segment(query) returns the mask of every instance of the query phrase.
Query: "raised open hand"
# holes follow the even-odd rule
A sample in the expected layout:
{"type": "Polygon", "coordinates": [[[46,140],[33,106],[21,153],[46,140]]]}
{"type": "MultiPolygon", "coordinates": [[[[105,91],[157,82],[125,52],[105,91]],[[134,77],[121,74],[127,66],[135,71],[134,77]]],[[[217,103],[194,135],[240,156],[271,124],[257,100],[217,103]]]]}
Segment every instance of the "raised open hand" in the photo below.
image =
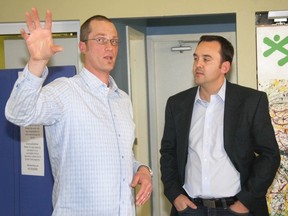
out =
{"type": "Polygon", "coordinates": [[[43,28],[41,25],[37,9],[33,7],[31,13],[26,12],[26,22],[29,32],[28,34],[24,29],[21,29],[21,34],[23,38],[26,42],[27,47],[30,54],[30,59],[28,65],[30,71],[35,74],[39,76],[51,57],[56,53],[62,51],[62,47],[54,45],[53,42],[52,34],[51,30],[52,26],[52,16],[51,11],[47,10],[46,15],[45,21],[45,25],[43,28]]]}

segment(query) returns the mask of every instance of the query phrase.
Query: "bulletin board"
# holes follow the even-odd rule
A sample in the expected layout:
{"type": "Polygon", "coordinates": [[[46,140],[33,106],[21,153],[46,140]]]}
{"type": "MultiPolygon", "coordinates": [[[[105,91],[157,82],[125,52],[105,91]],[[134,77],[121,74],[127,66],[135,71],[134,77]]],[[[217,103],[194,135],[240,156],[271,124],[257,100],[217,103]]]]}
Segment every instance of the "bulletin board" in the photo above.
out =
{"type": "Polygon", "coordinates": [[[258,89],[266,92],[268,96],[272,123],[274,128],[281,155],[281,163],[273,183],[268,191],[267,196],[269,211],[271,216],[288,216],[288,25],[269,25],[267,26],[258,26],[256,31],[257,35],[257,61],[258,89]]]}

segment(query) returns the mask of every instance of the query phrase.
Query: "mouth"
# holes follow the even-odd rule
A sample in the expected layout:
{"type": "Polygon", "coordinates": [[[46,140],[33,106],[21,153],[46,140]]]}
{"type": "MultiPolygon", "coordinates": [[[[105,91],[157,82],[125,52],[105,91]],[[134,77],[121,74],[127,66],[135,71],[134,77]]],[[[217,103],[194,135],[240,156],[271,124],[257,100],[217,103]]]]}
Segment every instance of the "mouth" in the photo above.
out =
{"type": "Polygon", "coordinates": [[[112,61],[113,59],[113,57],[111,56],[106,56],[103,58],[109,61],[112,61]]]}
{"type": "Polygon", "coordinates": [[[201,71],[195,71],[195,76],[200,76],[205,74],[201,71]]]}

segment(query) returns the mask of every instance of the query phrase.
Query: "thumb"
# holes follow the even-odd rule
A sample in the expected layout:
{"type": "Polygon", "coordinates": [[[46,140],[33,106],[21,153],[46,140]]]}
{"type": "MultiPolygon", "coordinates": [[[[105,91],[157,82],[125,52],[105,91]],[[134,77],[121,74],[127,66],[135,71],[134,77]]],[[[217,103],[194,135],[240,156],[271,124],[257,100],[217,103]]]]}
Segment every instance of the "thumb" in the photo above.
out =
{"type": "Polygon", "coordinates": [[[58,45],[53,45],[55,46],[51,46],[53,47],[51,48],[54,54],[55,53],[63,51],[63,47],[58,45]]]}
{"type": "Polygon", "coordinates": [[[138,178],[136,174],[133,178],[132,182],[131,183],[131,187],[135,188],[137,185],[139,180],[139,176],[138,178]]]}
{"type": "Polygon", "coordinates": [[[189,207],[193,209],[197,209],[197,207],[194,203],[189,200],[189,201],[190,202],[186,203],[189,207]]]}

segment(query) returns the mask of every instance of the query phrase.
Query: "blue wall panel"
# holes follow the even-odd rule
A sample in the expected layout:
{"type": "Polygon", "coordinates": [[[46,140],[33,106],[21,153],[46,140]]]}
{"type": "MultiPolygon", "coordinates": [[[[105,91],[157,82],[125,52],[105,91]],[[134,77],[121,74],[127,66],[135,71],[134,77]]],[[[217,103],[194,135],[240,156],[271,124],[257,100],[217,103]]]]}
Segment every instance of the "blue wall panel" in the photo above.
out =
{"type": "MultiPolygon", "coordinates": [[[[5,106],[15,82],[18,77],[18,72],[23,69],[5,69],[0,71],[0,152],[0,216],[50,216],[52,212],[52,202],[51,198],[53,182],[52,174],[48,156],[46,139],[44,140],[45,174],[44,176],[37,176],[21,175],[20,131],[20,127],[16,126],[6,120],[5,115],[5,106]]],[[[76,74],[76,68],[73,66],[57,66],[53,67],[49,67],[49,74],[44,84],[44,85],[59,77],[70,77],[76,74]]]]}

